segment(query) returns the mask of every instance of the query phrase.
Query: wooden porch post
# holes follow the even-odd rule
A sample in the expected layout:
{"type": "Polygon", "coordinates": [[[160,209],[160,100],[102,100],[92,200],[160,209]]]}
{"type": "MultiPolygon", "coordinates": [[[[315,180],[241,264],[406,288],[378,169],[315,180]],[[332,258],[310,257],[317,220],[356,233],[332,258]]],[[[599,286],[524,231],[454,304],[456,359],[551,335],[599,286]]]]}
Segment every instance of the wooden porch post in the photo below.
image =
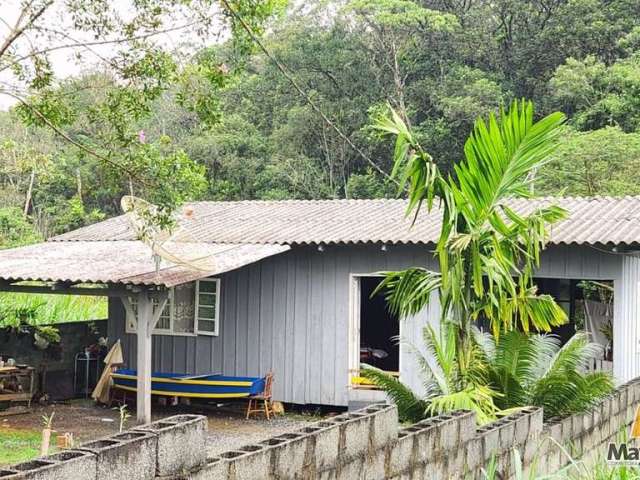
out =
{"type": "Polygon", "coordinates": [[[153,311],[153,306],[152,301],[147,292],[144,291],[138,295],[137,310],[137,395],[136,403],[137,417],[138,423],[149,423],[151,419],[151,345],[152,339],[150,326],[152,321],[153,311]]]}
{"type": "Polygon", "coordinates": [[[136,326],[137,338],[137,396],[136,401],[137,419],[138,423],[149,423],[151,420],[151,386],[152,364],[152,333],[166,304],[168,297],[168,292],[159,292],[152,294],[148,291],[143,291],[138,294],[136,326]],[[157,298],[158,304],[154,311],[153,299],[157,298]]]}

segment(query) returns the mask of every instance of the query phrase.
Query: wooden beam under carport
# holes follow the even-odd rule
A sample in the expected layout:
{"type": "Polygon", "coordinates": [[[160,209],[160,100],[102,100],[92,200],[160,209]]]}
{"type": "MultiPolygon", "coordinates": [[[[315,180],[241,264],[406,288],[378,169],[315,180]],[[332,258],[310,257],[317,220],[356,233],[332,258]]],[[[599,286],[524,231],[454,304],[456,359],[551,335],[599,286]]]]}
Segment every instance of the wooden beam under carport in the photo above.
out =
{"type": "Polygon", "coordinates": [[[120,298],[126,310],[136,321],[137,345],[137,383],[136,410],[138,423],[149,423],[151,419],[151,394],[152,356],[152,333],[168,300],[168,290],[162,287],[152,286],[111,285],[96,287],[81,287],[70,284],[56,283],[45,285],[27,285],[13,283],[7,280],[0,280],[0,292],[65,295],[80,295],[103,296],[120,298]],[[137,298],[137,313],[133,309],[130,298],[137,298]],[[154,302],[158,302],[155,309],[154,302]]]}
{"type": "Polygon", "coordinates": [[[151,419],[151,406],[152,384],[151,380],[152,372],[152,333],[168,300],[168,291],[155,291],[145,289],[136,294],[120,297],[128,315],[135,319],[136,323],[137,349],[137,360],[136,365],[137,375],[136,410],[138,423],[149,423],[151,419]],[[137,311],[134,311],[130,298],[135,296],[137,300],[137,311]],[[157,306],[153,306],[157,300],[157,306]]]}

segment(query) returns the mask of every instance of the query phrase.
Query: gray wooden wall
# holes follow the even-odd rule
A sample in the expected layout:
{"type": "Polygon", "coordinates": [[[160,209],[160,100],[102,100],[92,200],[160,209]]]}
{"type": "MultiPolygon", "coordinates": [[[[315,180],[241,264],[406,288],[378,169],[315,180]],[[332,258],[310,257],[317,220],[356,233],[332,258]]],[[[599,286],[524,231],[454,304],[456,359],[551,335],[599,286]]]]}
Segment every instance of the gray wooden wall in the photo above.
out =
{"type": "MultiPolygon", "coordinates": [[[[360,274],[434,264],[426,246],[390,246],[383,252],[378,245],[327,246],[322,253],[314,247],[301,247],[221,276],[221,321],[219,337],[153,335],[153,371],[259,376],[271,369],[275,371],[274,397],[281,401],[305,404],[347,405],[349,398],[348,343],[350,274],[360,274]]],[[[588,247],[564,246],[551,248],[543,254],[539,277],[612,280],[617,277],[620,267],[620,258],[588,247]]],[[[126,360],[131,367],[135,367],[135,336],[126,334],[124,328],[124,310],[118,298],[110,301],[109,337],[122,339],[126,360]]],[[[425,320],[438,317],[438,309],[435,305],[427,314],[402,326],[402,335],[417,337],[425,320]]],[[[401,374],[407,382],[419,387],[419,378],[407,351],[401,353],[401,374]]]]}

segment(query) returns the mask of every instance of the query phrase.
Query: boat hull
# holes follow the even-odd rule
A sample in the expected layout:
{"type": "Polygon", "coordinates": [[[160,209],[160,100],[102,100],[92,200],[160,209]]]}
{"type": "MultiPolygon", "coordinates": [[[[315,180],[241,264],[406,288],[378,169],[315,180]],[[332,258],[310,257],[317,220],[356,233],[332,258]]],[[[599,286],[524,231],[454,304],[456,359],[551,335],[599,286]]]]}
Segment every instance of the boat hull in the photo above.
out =
{"type": "MultiPolygon", "coordinates": [[[[235,377],[219,375],[207,375],[195,376],[184,374],[153,372],[151,379],[152,383],[151,388],[152,395],[198,398],[241,398],[262,393],[264,389],[264,378],[256,377],[235,377]]],[[[127,391],[136,392],[137,388],[137,371],[127,369],[121,369],[112,374],[115,388],[127,391]]]]}

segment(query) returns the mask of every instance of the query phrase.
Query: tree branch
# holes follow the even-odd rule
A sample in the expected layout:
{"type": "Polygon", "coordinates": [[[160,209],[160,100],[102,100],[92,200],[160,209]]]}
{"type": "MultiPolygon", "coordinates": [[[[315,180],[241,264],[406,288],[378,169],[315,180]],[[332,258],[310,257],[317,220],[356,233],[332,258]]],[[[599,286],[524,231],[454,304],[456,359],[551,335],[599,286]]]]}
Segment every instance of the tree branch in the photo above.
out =
{"type": "Polygon", "coordinates": [[[0,47],[0,58],[4,55],[6,51],[24,31],[26,29],[30,26],[45,12],[47,8],[53,4],[53,0],[49,0],[43,4],[41,8],[31,15],[24,25],[20,25],[30,4],[24,7],[13,29],[0,47]]]}
{"type": "MultiPolygon", "coordinates": [[[[84,48],[90,51],[89,47],[96,46],[114,44],[119,44],[137,40],[143,40],[158,35],[184,29],[196,24],[198,22],[191,22],[177,27],[173,27],[148,33],[126,38],[120,38],[108,40],[102,40],[86,42],[76,42],[60,45],[58,45],[32,52],[26,55],[19,57],[5,65],[0,66],[0,72],[29,58],[39,55],[48,53],[59,50],[75,48],[84,48]]],[[[68,35],[64,34],[69,38],[68,35]]]]}
{"type": "Polygon", "coordinates": [[[55,133],[66,141],[92,156],[126,173],[131,177],[136,179],[145,185],[148,184],[130,169],[111,159],[103,155],[102,155],[72,138],[49,120],[45,115],[32,105],[18,95],[5,91],[4,93],[15,99],[32,112],[55,133]]]}

